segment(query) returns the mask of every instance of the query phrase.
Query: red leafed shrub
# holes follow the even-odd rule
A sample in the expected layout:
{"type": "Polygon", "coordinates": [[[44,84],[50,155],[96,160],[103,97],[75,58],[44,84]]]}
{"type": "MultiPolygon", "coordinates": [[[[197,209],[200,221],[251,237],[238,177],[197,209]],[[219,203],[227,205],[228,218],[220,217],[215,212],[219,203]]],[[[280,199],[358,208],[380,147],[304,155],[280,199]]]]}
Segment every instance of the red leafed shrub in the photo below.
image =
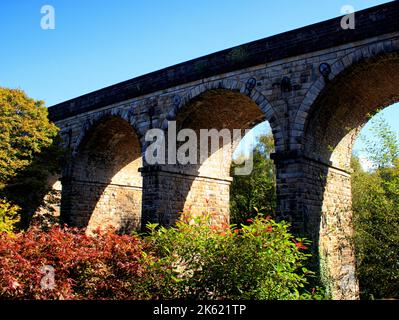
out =
{"type": "Polygon", "coordinates": [[[76,229],[62,228],[56,227],[46,233],[38,230],[31,230],[27,232],[14,235],[0,232],[0,299],[144,299],[146,290],[142,290],[142,279],[147,270],[147,262],[152,259],[147,255],[143,255],[143,243],[137,236],[117,235],[110,231],[101,234],[97,232],[95,236],[88,236],[76,229]],[[54,267],[54,278],[50,273],[54,267]]]}

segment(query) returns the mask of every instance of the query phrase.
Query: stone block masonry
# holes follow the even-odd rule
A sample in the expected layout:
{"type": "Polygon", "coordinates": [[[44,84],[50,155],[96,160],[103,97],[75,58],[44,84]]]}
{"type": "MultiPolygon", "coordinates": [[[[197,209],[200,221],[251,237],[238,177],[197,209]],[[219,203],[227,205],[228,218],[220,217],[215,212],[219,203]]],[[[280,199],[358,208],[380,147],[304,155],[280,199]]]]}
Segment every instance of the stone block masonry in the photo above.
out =
{"type": "MultiPolygon", "coordinates": [[[[158,128],[168,132],[168,121],[175,121],[180,129],[248,129],[262,121],[269,121],[277,148],[274,157],[277,175],[278,211],[281,216],[292,222],[294,231],[311,239],[320,277],[335,299],[358,299],[354,254],[350,239],[352,228],[350,162],[353,143],[360,129],[374,112],[399,100],[399,1],[394,1],[356,13],[356,30],[342,30],[339,18],[330,20],[219,52],[126,81],[65,102],[49,108],[50,118],[60,127],[64,145],[71,159],[63,170],[61,216],[73,225],[86,227],[90,230],[109,224],[124,231],[141,227],[150,221],[173,225],[181,211],[191,210],[199,214],[208,210],[217,211],[221,220],[228,220],[229,208],[230,162],[221,162],[220,152],[209,153],[206,161],[200,164],[184,166],[171,164],[149,165],[142,157],[148,147],[145,136],[149,129],[158,128]]],[[[220,150],[234,151],[235,143],[220,145],[220,150]]]]}

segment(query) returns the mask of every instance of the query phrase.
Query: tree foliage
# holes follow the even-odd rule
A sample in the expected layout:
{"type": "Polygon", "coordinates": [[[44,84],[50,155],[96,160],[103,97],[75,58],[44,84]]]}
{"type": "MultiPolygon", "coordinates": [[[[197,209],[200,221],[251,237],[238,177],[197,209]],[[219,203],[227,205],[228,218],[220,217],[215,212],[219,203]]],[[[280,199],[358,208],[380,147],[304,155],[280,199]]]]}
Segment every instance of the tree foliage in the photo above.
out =
{"type": "MultiPolygon", "coordinates": [[[[275,216],[276,202],[276,190],[275,167],[273,162],[270,158],[270,154],[274,151],[274,140],[271,133],[260,137],[253,151],[253,170],[251,174],[246,176],[233,176],[233,182],[231,188],[231,200],[230,204],[231,210],[231,218],[232,222],[238,224],[245,223],[246,219],[253,217],[257,215],[257,211],[266,212],[271,216],[275,216]]],[[[231,169],[234,170],[235,166],[231,169]]]]}
{"type": "Polygon", "coordinates": [[[29,98],[22,90],[2,88],[0,86],[0,197],[5,198],[10,202],[17,204],[21,209],[21,227],[27,227],[31,217],[43,198],[48,189],[47,184],[48,176],[56,172],[59,168],[59,162],[61,158],[61,153],[58,149],[57,138],[58,128],[48,120],[48,112],[44,105],[43,101],[39,101],[29,98]]]}
{"type": "Polygon", "coordinates": [[[12,89],[0,88],[0,166],[0,180],[3,184],[8,181],[17,174],[17,172],[25,168],[32,162],[33,158],[45,148],[51,145],[54,138],[57,132],[55,125],[49,122],[47,116],[47,111],[42,101],[37,101],[27,97],[23,91],[16,89],[12,89]]]}
{"type": "Polygon", "coordinates": [[[371,131],[371,136],[368,138],[364,136],[362,137],[366,146],[365,149],[368,158],[373,164],[374,168],[385,168],[393,166],[396,160],[399,156],[399,143],[398,138],[394,131],[390,127],[385,119],[382,117],[377,116],[373,121],[373,125],[371,131]]]}
{"type": "Polygon", "coordinates": [[[373,161],[374,167],[372,171],[363,171],[358,158],[354,156],[352,160],[352,167],[354,171],[352,178],[352,188],[356,254],[357,258],[357,267],[362,298],[378,298],[399,297],[399,157],[398,151],[399,147],[397,137],[384,120],[378,120],[373,128],[374,138],[367,140],[366,149],[369,159],[373,161]]]}
{"type": "Polygon", "coordinates": [[[151,259],[151,253],[147,253],[147,260],[143,260],[144,244],[137,236],[118,236],[110,230],[103,232],[98,232],[92,237],[86,236],[82,230],[55,227],[46,232],[36,228],[31,228],[26,232],[10,235],[6,233],[0,233],[0,299],[15,300],[36,300],[43,299],[47,300],[104,299],[138,299],[149,298],[143,286],[144,279],[149,267],[146,261],[151,259]],[[53,268],[54,272],[54,279],[45,271],[45,267],[53,268]]]}

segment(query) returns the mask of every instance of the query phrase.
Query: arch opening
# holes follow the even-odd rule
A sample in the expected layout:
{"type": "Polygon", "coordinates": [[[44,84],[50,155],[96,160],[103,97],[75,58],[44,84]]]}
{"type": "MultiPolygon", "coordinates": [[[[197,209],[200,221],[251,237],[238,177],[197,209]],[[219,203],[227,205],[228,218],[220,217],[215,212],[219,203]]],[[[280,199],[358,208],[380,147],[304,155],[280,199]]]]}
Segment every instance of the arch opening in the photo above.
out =
{"type": "Polygon", "coordinates": [[[354,234],[354,245],[356,256],[356,264],[359,281],[360,295],[362,299],[395,299],[399,297],[399,284],[396,280],[399,274],[399,267],[396,262],[399,254],[399,198],[397,192],[399,185],[398,175],[399,171],[399,104],[395,104],[382,110],[376,115],[364,126],[355,142],[352,160],[352,203],[354,234]]]}
{"type": "Polygon", "coordinates": [[[248,219],[256,217],[260,213],[276,219],[277,217],[276,169],[271,156],[275,151],[274,139],[270,125],[268,121],[264,121],[251,129],[243,138],[235,150],[233,156],[234,162],[232,168],[233,171],[236,162],[240,163],[245,159],[252,158],[253,164],[253,170],[248,175],[240,176],[234,176],[231,187],[230,194],[230,212],[231,222],[239,226],[248,223],[248,219]]]}
{"type": "Polygon", "coordinates": [[[142,165],[141,147],[139,139],[131,125],[125,120],[116,116],[112,116],[102,120],[89,131],[79,147],[77,153],[72,162],[70,176],[66,184],[63,188],[63,202],[62,206],[63,218],[66,223],[77,227],[86,228],[87,232],[91,232],[95,229],[111,226],[121,233],[126,233],[140,228],[141,217],[142,179],[139,169],[142,165]]]}
{"type": "MultiPolygon", "coordinates": [[[[230,206],[230,186],[233,179],[231,172],[232,159],[234,151],[245,134],[245,130],[249,130],[265,120],[264,112],[251,98],[239,92],[226,89],[213,89],[202,93],[181,109],[176,118],[177,132],[186,129],[192,130],[198,138],[197,145],[197,164],[186,164],[168,165],[168,170],[177,173],[176,180],[170,183],[176,183],[179,187],[173,197],[178,205],[172,205],[176,212],[171,212],[172,218],[165,224],[170,224],[178,219],[177,212],[189,212],[196,216],[206,213],[213,215],[214,223],[229,222],[230,206]],[[204,135],[204,130],[212,135],[204,135]],[[201,146],[207,149],[206,154],[201,146]],[[213,134],[209,131],[213,129],[213,134]]],[[[177,145],[177,149],[186,142],[177,145]]],[[[252,165],[247,163],[242,166],[252,165]]]]}

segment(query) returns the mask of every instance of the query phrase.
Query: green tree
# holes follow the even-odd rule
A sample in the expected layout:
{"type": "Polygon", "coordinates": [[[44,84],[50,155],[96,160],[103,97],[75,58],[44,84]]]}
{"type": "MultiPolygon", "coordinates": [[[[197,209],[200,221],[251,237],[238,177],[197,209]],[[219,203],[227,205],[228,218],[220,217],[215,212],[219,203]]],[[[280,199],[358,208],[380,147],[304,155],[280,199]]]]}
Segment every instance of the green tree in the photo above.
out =
{"type": "Polygon", "coordinates": [[[39,205],[48,189],[47,182],[49,175],[53,174],[58,170],[61,157],[57,142],[58,128],[48,120],[48,112],[43,101],[38,101],[30,98],[20,89],[9,89],[0,87],[0,197],[21,207],[21,220],[20,227],[25,228],[29,225],[29,221],[35,210],[39,205]]]}
{"type": "Polygon", "coordinates": [[[352,160],[352,167],[354,171],[352,178],[353,209],[355,234],[354,236],[357,259],[357,267],[362,298],[374,298],[399,297],[399,177],[398,140],[393,131],[384,120],[378,120],[373,128],[374,138],[366,140],[366,150],[369,158],[374,164],[374,169],[368,172],[363,170],[358,157],[354,156],[352,160]]]}
{"type": "Polygon", "coordinates": [[[366,146],[365,149],[368,158],[373,164],[377,168],[385,168],[393,166],[395,161],[399,156],[399,145],[398,138],[394,131],[390,127],[387,122],[383,117],[378,116],[372,120],[374,122],[371,131],[372,135],[368,138],[364,136],[362,137],[366,146]]]}
{"type": "MultiPolygon", "coordinates": [[[[244,176],[233,176],[233,182],[231,188],[231,199],[230,203],[231,215],[231,219],[232,223],[239,224],[245,223],[247,219],[255,217],[258,211],[267,213],[273,217],[275,216],[276,202],[276,190],[275,167],[273,162],[270,158],[270,154],[274,151],[274,140],[271,133],[260,137],[253,151],[253,170],[250,175],[244,176]]],[[[236,165],[232,165],[233,171],[236,165]]]]}

